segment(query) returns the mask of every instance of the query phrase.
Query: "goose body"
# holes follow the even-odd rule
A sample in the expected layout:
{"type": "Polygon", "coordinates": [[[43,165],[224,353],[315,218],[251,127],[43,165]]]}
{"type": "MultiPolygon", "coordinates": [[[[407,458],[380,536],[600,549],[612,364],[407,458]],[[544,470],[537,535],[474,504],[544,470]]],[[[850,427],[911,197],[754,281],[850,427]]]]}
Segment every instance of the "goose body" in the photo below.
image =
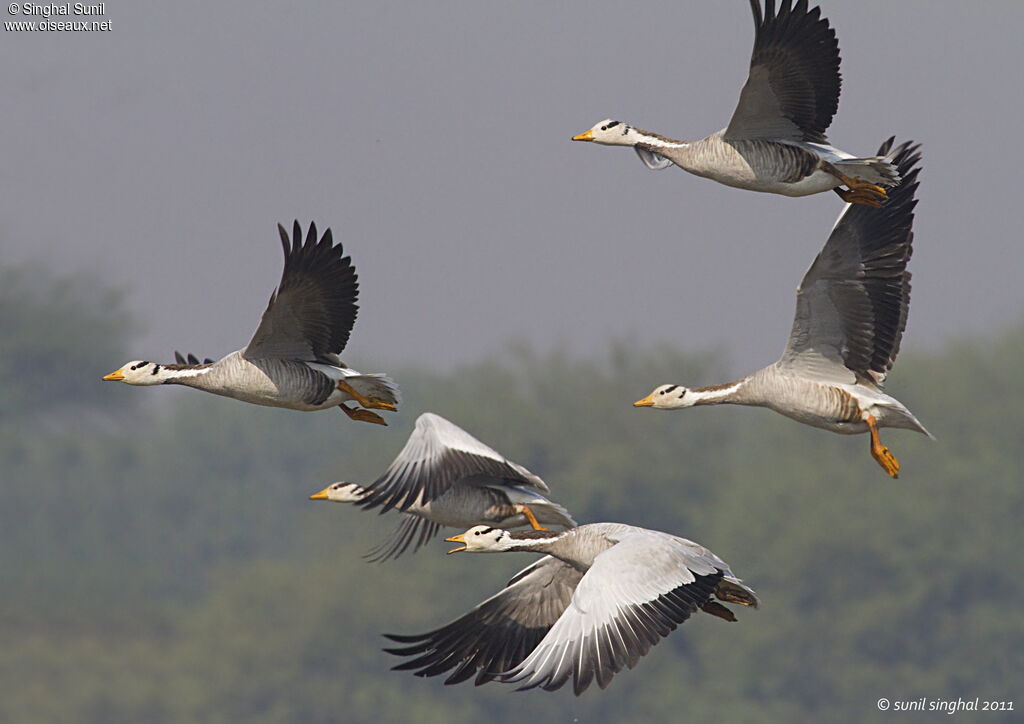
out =
{"type": "Polygon", "coordinates": [[[414,431],[401,452],[378,479],[366,486],[348,482],[337,482],[314,495],[310,499],[352,503],[368,509],[378,508],[383,512],[395,508],[404,513],[397,531],[368,555],[373,561],[398,557],[413,543],[415,551],[434,537],[442,526],[464,529],[481,523],[504,528],[531,525],[541,530],[543,524],[571,527],[577,525],[566,509],[545,497],[549,489],[542,479],[520,465],[509,460],[446,419],[434,413],[424,413],[417,420],[414,431]]]}
{"type": "Polygon", "coordinates": [[[750,0],[756,31],[748,78],[728,127],[695,142],[674,139],[609,119],[576,136],[572,140],[633,148],[647,167],[655,171],[674,165],[689,172],[737,188],[789,196],[804,196],[834,189],[844,200],[877,207],[886,197],[886,188],[896,185],[900,178],[890,159],[884,156],[857,157],[830,145],[825,134],[837,109],[841,85],[839,48],[834,32],[817,7],[809,9],[806,0],[782,0],[776,14],[774,0],[766,0],[763,13],[759,0],[750,0]]]}
{"type": "Polygon", "coordinates": [[[738,404],[766,407],[802,423],[843,434],[871,433],[871,453],[890,476],[897,477],[900,464],[880,442],[877,429],[884,427],[904,428],[931,435],[904,405],[881,389],[896,357],[908,318],[911,276],[906,265],[912,253],[914,207],[920,156],[917,144],[905,143],[893,150],[891,139],[881,146],[879,153],[893,156],[903,180],[882,208],[847,205],[825,245],[805,275],[799,289],[793,327],[785,350],[778,362],[734,382],[692,389],[676,385],[661,385],[635,406],[674,409],[713,404],[738,404]]]}
{"type": "Polygon", "coordinates": [[[365,375],[344,365],[338,356],[347,343],[357,313],[358,281],[349,257],[344,257],[341,244],[334,245],[330,228],[318,239],[315,223],[311,224],[304,243],[296,220],[291,239],[283,227],[278,226],[285,257],[285,267],[280,284],[274,292],[260,324],[247,346],[216,361],[199,362],[192,354],[185,358],[176,352],[177,363],[169,364],[132,360],[103,379],[142,386],[161,384],[182,385],[253,404],[308,411],[339,407],[353,419],[384,425],[384,419],[369,409],[394,410],[399,402],[398,387],[382,374],[365,375]],[[353,401],[367,409],[350,409],[345,403],[353,401]]]}
{"type": "Polygon", "coordinates": [[[713,599],[755,607],[760,605],[755,593],[735,577],[727,564],[705,547],[674,535],[618,523],[594,523],[556,533],[541,531],[508,531],[481,525],[446,540],[462,544],[450,553],[526,551],[546,555],[514,576],[505,588],[447,626],[421,635],[388,635],[401,646],[386,651],[412,659],[394,668],[428,676],[451,672],[444,683],[455,684],[473,677],[477,685],[493,680],[516,684],[522,689],[538,687],[554,691],[572,679],[575,694],[580,695],[595,679],[602,690],[622,668],[633,668],[649,649],[699,609],[730,622],[737,620],[731,610],[713,599]]]}

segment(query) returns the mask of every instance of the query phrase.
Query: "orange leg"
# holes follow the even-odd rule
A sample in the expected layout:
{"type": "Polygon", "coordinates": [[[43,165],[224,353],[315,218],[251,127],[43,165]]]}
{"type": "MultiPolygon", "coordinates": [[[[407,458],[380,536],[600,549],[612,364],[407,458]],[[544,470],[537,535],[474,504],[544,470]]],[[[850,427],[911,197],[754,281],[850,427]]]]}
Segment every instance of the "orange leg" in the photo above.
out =
{"type": "Polygon", "coordinates": [[[371,409],[382,409],[392,411],[397,409],[395,405],[372,398],[368,398],[357,391],[345,381],[341,380],[336,384],[338,389],[350,395],[357,403],[363,407],[371,409]]]}
{"type": "Polygon", "coordinates": [[[353,409],[344,404],[339,404],[338,407],[342,411],[352,420],[387,426],[387,422],[379,415],[366,409],[353,409]]]}
{"type": "Polygon", "coordinates": [[[898,478],[900,464],[888,448],[881,443],[878,432],[877,422],[875,417],[871,415],[866,415],[864,419],[868,426],[871,438],[871,453],[874,458],[886,471],[893,478],[898,478]]]}
{"type": "Polygon", "coordinates": [[[829,169],[850,190],[834,189],[837,194],[846,202],[867,205],[874,208],[880,207],[887,198],[887,193],[884,188],[855,177],[850,177],[843,174],[834,169],[829,169]]]}
{"type": "Polygon", "coordinates": [[[526,517],[534,530],[548,530],[548,529],[540,525],[536,517],[530,508],[525,505],[518,504],[514,506],[517,513],[522,513],[526,517]]]}
{"type": "Polygon", "coordinates": [[[868,206],[874,208],[880,208],[882,204],[881,200],[871,193],[854,190],[846,190],[837,187],[833,189],[846,203],[854,203],[868,206]]]}

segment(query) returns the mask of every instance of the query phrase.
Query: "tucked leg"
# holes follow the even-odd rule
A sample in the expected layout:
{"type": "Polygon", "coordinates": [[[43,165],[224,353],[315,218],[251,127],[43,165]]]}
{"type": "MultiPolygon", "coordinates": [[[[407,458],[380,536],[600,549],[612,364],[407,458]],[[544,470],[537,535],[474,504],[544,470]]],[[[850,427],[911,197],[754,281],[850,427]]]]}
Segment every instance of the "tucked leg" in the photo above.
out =
{"type": "Polygon", "coordinates": [[[898,478],[900,466],[899,462],[886,446],[881,443],[878,432],[877,421],[875,417],[869,414],[864,418],[869,428],[871,439],[871,453],[874,458],[886,471],[893,478],[898,478]]]}
{"type": "Polygon", "coordinates": [[[392,411],[397,409],[395,405],[372,398],[368,398],[357,391],[349,384],[343,380],[339,380],[337,384],[338,389],[350,395],[357,403],[363,407],[371,409],[382,409],[392,411]]]}
{"type": "Polygon", "coordinates": [[[338,404],[339,409],[345,413],[350,419],[380,425],[387,426],[387,422],[379,415],[366,409],[353,409],[344,404],[338,404]]]}
{"type": "Polygon", "coordinates": [[[523,514],[530,523],[533,529],[538,530],[548,530],[548,529],[540,525],[536,517],[532,511],[527,505],[518,504],[514,506],[516,512],[523,514]]]}
{"type": "Polygon", "coordinates": [[[737,621],[735,614],[725,606],[713,601],[708,601],[708,602],[700,606],[701,610],[709,614],[723,619],[727,621],[733,622],[737,621]]]}
{"type": "Polygon", "coordinates": [[[861,204],[874,208],[880,208],[883,202],[871,193],[843,189],[836,187],[833,191],[842,198],[844,202],[861,204]]]}
{"type": "Polygon", "coordinates": [[[833,166],[828,170],[848,187],[849,191],[835,189],[836,193],[846,202],[866,205],[877,208],[887,199],[887,192],[883,187],[867,182],[859,178],[847,176],[833,166]]]}

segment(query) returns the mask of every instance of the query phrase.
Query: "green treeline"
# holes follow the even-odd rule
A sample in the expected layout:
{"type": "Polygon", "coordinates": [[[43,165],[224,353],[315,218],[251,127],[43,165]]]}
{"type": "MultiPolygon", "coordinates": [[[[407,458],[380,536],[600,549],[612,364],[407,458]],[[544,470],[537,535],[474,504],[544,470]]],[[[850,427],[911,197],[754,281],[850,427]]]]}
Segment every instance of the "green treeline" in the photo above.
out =
{"type": "MultiPolygon", "coordinates": [[[[890,481],[869,455],[867,436],[842,437],[795,424],[768,411],[723,407],[672,413],[633,409],[629,404],[663,381],[707,385],[734,373],[716,356],[666,347],[615,344],[595,359],[512,347],[491,358],[440,375],[412,367],[389,370],[402,385],[406,403],[387,429],[353,423],[336,412],[300,413],[255,407],[179,388],[140,390],[99,382],[100,376],[141,352],[128,346],[134,327],[118,296],[95,280],[55,278],[38,269],[0,269],[0,574],[0,721],[9,722],[563,722],[889,721],[875,709],[878,698],[1014,700],[1024,710],[1024,552],[1022,476],[1024,457],[1024,326],[927,354],[904,353],[888,386],[938,438],[937,443],[905,431],[885,430],[883,438],[904,465],[902,479],[890,481]],[[443,687],[442,681],[388,671],[398,660],[381,652],[381,632],[414,633],[443,624],[495,591],[533,556],[445,556],[443,541],[390,564],[368,565],[359,557],[392,530],[398,519],[306,498],[333,480],[370,481],[400,449],[418,413],[441,413],[547,480],[556,499],[583,521],[617,520],[677,533],[713,548],[761,595],[761,611],[740,610],[738,624],[697,615],[603,691],[516,694],[503,685],[443,687]]],[[[1009,721],[1011,715],[985,714],[985,722],[1009,721]]],[[[171,349],[150,351],[150,357],[171,359],[171,349]]],[[[380,366],[354,356],[353,365],[380,366]]]]}

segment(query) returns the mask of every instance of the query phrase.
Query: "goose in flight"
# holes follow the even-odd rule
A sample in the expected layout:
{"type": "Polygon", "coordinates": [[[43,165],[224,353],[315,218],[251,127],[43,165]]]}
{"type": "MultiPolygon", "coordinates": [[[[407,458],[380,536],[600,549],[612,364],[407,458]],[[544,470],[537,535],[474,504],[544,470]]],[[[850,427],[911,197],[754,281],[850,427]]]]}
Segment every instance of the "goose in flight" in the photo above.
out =
{"type": "Polygon", "coordinates": [[[442,525],[463,529],[480,523],[505,528],[528,525],[544,531],[541,522],[571,528],[577,525],[565,508],[544,496],[550,490],[541,478],[501,455],[443,417],[429,412],[418,417],[413,433],[398,456],[378,479],[366,487],[350,482],[336,482],[310,497],[314,500],[355,503],[366,508],[399,509],[404,513],[395,533],[367,555],[370,560],[379,561],[398,557],[414,543],[414,552],[435,536],[442,525]]]}
{"type": "Polygon", "coordinates": [[[304,243],[300,224],[295,220],[291,239],[282,225],[278,227],[285,258],[283,275],[248,346],[219,360],[200,363],[195,356],[175,354],[176,364],[132,360],[102,379],[142,386],[165,384],[183,385],[255,404],[308,411],[338,407],[353,420],[385,425],[385,419],[371,410],[395,410],[400,400],[396,383],[380,373],[365,375],[345,366],[338,356],[345,347],[357,315],[358,284],[355,269],[340,244],[334,245],[330,228],[319,239],[315,224],[311,223],[304,243]],[[351,408],[345,403],[354,401],[359,407],[351,408]]]}
{"type": "Polygon", "coordinates": [[[755,38],[748,79],[741,92],[739,102],[727,127],[698,141],[680,141],[608,119],[571,139],[607,145],[632,147],[649,169],[658,170],[674,165],[692,173],[733,187],[788,196],[802,196],[833,190],[847,202],[879,207],[886,197],[886,189],[899,183],[899,176],[889,157],[882,155],[860,158],[832,146],[825,135],[837,110],[841,84],[839,49],[835,34],[818,7],[808,8],[807,0],[781,0],[776,14],[774,0],[766,0],[763,14],[759,0],[750,0],[755,24],[755,38]]]}
{"type": "Polygon", "coordinates": [[[652,647],[699,609],[730,622],[737,619],[731,610],[713,599],[757,608],[759,601],[753,591],[741,582],[718,556],[696,543],[669,534],[618,523],[594,523],[557,533],[527,530],[514,532],[480,525],[445,540],[462,544],[448,552],[486,553],[516,551],[547,554],[515,575],[502,590],[453,622],[422,635],[386,635],[403,646],[384,650],[391,654],[413,658],[393,668],[413,671],[420,676],[432,676],[452,671],[444,683],[455,684],[474,677],[477,685],[493,680],[519,685],[520,690],[538,687],[556,691],[571,678],[577,696],[595,680],[603,690],[622,668],[633,668],[652,647]]]}
{"type": "Polygon", "coordinates": [[[892,154],[904,180],[881,208],[846,205],[824,247],[806,273],[798,289],[795,318],[785,352],[776,363],[734,382],[692,389],[676,385],[661,385],[634,406],[673,409],[724,403],[766,407],[802,423],[844,434],[870,433],[871,454],[890,476],[898,478],[899,461],[879,440],[879,427],[908,428],[932,437],[906,406],[882,391],[882,384],[896,357],[907,321],[911,275],[906,266],[912,252],[914,209],[920,158],[919,145],[908,142],[891,151],[893,138],[881,146],[879,154],[892,154]]]}

